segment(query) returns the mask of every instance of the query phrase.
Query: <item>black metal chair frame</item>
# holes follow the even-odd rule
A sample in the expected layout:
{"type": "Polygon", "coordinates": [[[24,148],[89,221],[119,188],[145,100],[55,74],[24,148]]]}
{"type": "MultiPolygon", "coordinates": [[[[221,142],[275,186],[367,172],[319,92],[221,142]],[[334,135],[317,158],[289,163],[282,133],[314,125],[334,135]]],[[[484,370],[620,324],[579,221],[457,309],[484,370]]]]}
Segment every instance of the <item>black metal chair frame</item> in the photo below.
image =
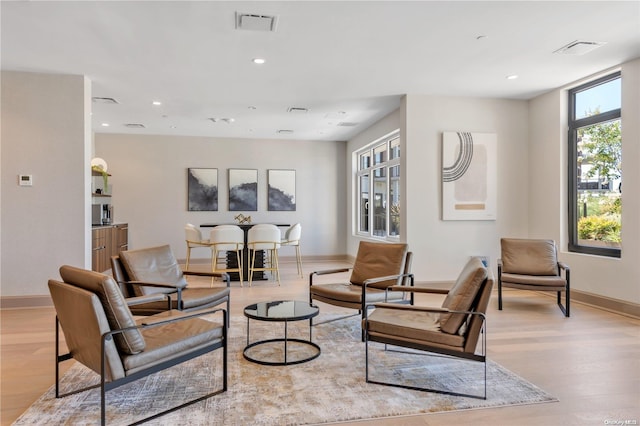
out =
{"type": "Polygon", "coordinates": [[[193,314],[184,315],[176,318],[110,331],[103,334],[101,338],[101,363],[100,384],[86,387],[61,394],[60,389],[60,380],[59,363],[73,358],[71,353],[60,355],[60,324],[56,315],[56,342],[55,397],[60,398],[83,392],[100,386],[101,400],[101,425],[106,425],[106,392],[131,382],[221,348],[223,349],[223,383],[222,388],[197,398],[130,424],[140,424],[186,407],[226,391],[228,386],[227,373],[228,358],[227,347],[227,332],[228,326],[227,322],[228,314],[224,309],[219,308],[214,310],[204,311],[193,314]],[[150,328],[187,319],[216,313],[223,312],[223,318],[222,339],[219,341],[189,353],[160,363],[113,381],[107,381],[104,373],[106,369],[106,344],[114,335],[123,333],[130,330],[150,328]]]}
{"type": "MultiPolygon", "coordinates": [[[[362,294],[361,298],[362,302],[362,307],[356,313],[316,323],[312,325],[318,325],[348,318],[359,315],[361,315],[363,319],[365,318],[366,296],[367,286],[373,284],[390,280],[396,280],[402,278],[404,280],[409,279],[409,287],[414,287],[414,277],[413,273],[409,273],[405,274],[400,274],[368,279],[363,282],[362,289],[362,294]]],[[[309,287],[313,286],[313,275],[326,275],[352,271],[353,268],[338,268],[340,269],[335,269],[311,272],[309,276],[309,287]]],[[[402,302],[396,302],[399,303],[407,303],[413,305],[414,299],[413,293],[410,294],[410,299],[402,302]]],[[[309,295],[309,301],[311,305],[313,301],[311,293],[309,295]]]]}
{"type": "MultiPolygon", "coordinates": [[[[172,310],[172,301],[171,294],[176,294],[177,306],[179,311],[184,309],[182,302],[182,293],[184,290],[188,291],[187,285],[182,286],[178,286],[171,284],[154,282],[136,281],[131,280],[127,281],[118,280],[114,277],[119,285],[124,285],[154,287],[170,289],[171,291],[161,293],[167,300],[167,310],[172,310]]],[[[226,287],[230,288],[230,277],[228,273],[220,272],[191,271],[187,270],[182,270],[183,276],[190,276],[217,277],[223,279],[226,287]]],[[[111,263],[113,268],[118,267],[124,272],[125,269],[119,256],[112,256],[111,263]]],[[[155,300],[156,294],[139,296],[139,303],[144,303],[155,300]]],[[[226,321],[227,325],[230,325],[230,298],[227,298],[226,307],[225,311],[227,316],[226,321]]],[[[128,305],[133,306],[138,303],[129,301],[137,297],[126,298],[128,305]]]]}
{"type": "MultiPolygon", "coordinates": [[[[486,339],[486,316],[484,313],[475,311],[456,311],[440,308],[415,307],[413,310],[423,312],[444,313],[461,314],[479,316],[482,320],[482,325],[479,332],[481,336],[481,348],[480,353],[472,353],[457,351],[430,345],[417,343],[389,337],[370,335],[369,330],[369,324],[367,320],[368,314],[368,309],[375,308],[375,304],[370,304],[366,306],[364,319],[365,321],[364,333],[365,349],[365,378],[367,383],[371,383],[408,389],[457,396],[463,396],[486,400],[487,388],[486,339]],[[435,353],[449,357],[481,362],[483,363],[484,385],[484,390],[482,396],[425,387],[417,387],[405,385],[398,383],[385,382],[369,379],[369,342],[376,342],[385,344],[385,350],[389,350],[386,345],[408,348],[421,351],[421,353],[394,350],[394,351],[418,355],[427,355],[430,353],[435,353]]],[[[469,316],[465,322],[469,324],[469,316]]]]}
{"type": "MultiPolygon", "coordinates": [[[[363,283],[362,288],[361,303],[362,307],[355,313],[315,323],[311,320],[311,326],[315,326],[332,322],[349,318],[356,316],[361,315],[363,321],[366,317],[366,310],[368,305],[366,305],[366,293],[368,285],[391,280],[397,280],[402,278],[403,283],[409,278],[409,288],[414,288],[414,277],[413,273],[407,273],[367,279],[363,283]]],[[[325,275],[351,271],[354,268],[340,268],[330,270],[318,271],[310,273],[309,280],[310,288],[313,284],[313,275],[325,275]]],[[[393,303],[414,305],[414,296],[413,292],[411,292],[408,300],[396,301],[393,303]]],[[[314,304],[311,292],[309,295],[309,303],[314,304]]],[[[365,332],[363,328],[362,333],[362,341],[365,342],[365,332]]],[[[401,287],[405,287],[404,283],[401,287]]],[[[387,297],[385,293],[385,301],[387,297]]]]}
{"type": "MultiPolygon", "coordinates": [[[[513,288],[517,288],[535,291],[553,291],[557,292],[557,304],[559,308],[563,313],[565,317],[570,317],[570,269],[568,265],[563,262],[557,261],[559,275],[564,269],[566,285],[564,289],[558,290],[554,287],[537,286],[531,285],[527,286],[523,285],[513,286],[513,288]],[[561,294],[563,290],[565,293],[565,306],[562,305],[561,294]]],[[[503,306],[502,299],[502,291],[503,287],[502,282],[502,267],[503,267],[501,259],[497,259],[498,279],[498,307],[501,311],[503,306]]],[[[511,287],[508,284],[507,287],[511,287]]]]}

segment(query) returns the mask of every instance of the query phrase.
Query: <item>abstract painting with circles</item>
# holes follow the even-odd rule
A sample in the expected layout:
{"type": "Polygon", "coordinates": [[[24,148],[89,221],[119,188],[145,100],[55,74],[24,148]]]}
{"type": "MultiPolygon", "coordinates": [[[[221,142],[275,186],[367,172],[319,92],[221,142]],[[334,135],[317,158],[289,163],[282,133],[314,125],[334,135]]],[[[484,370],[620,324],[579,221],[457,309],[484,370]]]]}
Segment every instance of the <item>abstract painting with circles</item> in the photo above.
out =
{"type": "Polygon", "coordinates": [[[496,151],[497,137],[495,133],[444,132],[442,150],[442,220],[496,220],[497,176],[496,170],[497,155],[496,151]]]}

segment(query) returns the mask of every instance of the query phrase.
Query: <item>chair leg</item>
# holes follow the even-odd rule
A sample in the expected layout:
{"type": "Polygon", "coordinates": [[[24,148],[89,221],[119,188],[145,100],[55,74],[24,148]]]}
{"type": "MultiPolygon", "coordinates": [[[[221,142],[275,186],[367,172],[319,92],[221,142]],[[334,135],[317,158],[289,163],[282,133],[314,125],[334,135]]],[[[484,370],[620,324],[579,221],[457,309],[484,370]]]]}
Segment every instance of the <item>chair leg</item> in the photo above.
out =
{"type": "Polygon", "coordinates": [[[501,310],[502,310],[502,283],[500,277],[498,280],[498,309],[501,310]]]}
{"type": "Polygon", "coordinates": [[[253,271],[255,263],[255,254],[256,250],[252,250],[251,257],[251,259],[249,261],[249,266],[248,270],[249,278],[248,276],[249,287],[253,286],[252,285],[252,281],[253,271]]]}
{"type": "Polygon", "coordinates": [[[271,252],[272,252],[271,257],[271,263],[270,267],[275,270],[276,278],[279,286],[281,285],[280,280],[279,269],[278,258],[277,249],[272,249],[271,252]]]}
{"type": "Polygon", "coordinates": [[[297,245],[295,246],[296,252],[297,270],[299,275],[303,278],[304,276],[302,266],[302,262],[300,249],[299,245],[297,245]]]}
{"type": "Polygon", "coordinates": [[[241,252],[237,250],[236,251],[237,263],[238,267],[238,271],[241,287],[243,287],[243,268],[241,252]]]}
{"type": "Polygon", "coordinates": [[[187,251],[186,262],[185,269],[188,270],[189,268],[190,257],[191,249],[191,248],[188,244],[187,246],[187,251]]]}

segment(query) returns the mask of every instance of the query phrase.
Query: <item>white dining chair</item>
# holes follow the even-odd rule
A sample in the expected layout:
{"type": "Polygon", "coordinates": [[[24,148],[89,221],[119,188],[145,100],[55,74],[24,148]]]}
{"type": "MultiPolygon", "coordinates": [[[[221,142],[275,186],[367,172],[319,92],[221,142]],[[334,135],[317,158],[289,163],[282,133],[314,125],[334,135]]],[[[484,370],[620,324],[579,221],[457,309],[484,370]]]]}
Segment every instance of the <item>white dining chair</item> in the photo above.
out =
{"type": "Polygon", "coordinates": [[[250,261],[248,273],[249,275],[249,285],[251,286],[254,272],[269,271],[275,276],[280,286],[280,279],[278,263],[278,250],[281,245],[281,237],[280,230],[274,225],[260,224],[262,225],[254,226],[248,231],[247,244],[250,251],[250,261]],[[265,258],[262,266],[256,264],[256,251],[265,251],[265,258]]]}

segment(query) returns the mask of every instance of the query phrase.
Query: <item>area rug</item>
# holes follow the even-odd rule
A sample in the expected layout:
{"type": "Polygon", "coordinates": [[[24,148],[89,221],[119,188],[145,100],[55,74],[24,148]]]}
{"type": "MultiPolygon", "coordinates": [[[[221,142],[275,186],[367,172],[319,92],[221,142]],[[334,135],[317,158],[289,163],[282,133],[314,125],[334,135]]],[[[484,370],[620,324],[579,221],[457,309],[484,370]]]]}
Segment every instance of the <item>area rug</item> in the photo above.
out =
{"type": "MultiPolygon", "coordinates": [[[[487,382],[487,400],[443,395],[365,383],[365,348],[360,339],[359,320],[354,318],[313,326],[313,339],[321,348],[321,355],[310,362],[286,366],[264,366],[244,360],[242,352],[247,342],[246,318],[235,317],[231,320],[228,374],[228,388],[226,392],[149,422],[160,425],[290,425],[317,424],[353,420],[558,401],[554,397],[494,362],[488,361],[487,382]]],[[[107,424],[127,424],[209,392],[220,387],[221,355],[213,353],[107,392],[107,424]]],[[[381,380],[408,380],[417,384],[482,395],[483,390],[483,372],[481,363],[430,356],[384,351],[384,345],[372,344],[370,348],[371,378],[381,380]]],[[[14,424],[19,425],[61,425],[98,424],[100,399],[98,389],[56,400],[53,386],[29,408],[14,424]]],[[[99,382],[95,374],[78,363],[65,373],[61,380],[63,391],[99,382]]],[[[285,327],[279,323],[264,323],[251,320],[250,340],[282,337],[285,327]]],[[[309,332],[308,321],[288,324],[289,337],[305,339],[309,332]]],[[[281,345],[266,346],[251,355],[258,357],[282,357],[281,345]]],[[[289,348],[288,360],[307,356],[307,346],[291,344],[289,348]]]]}

